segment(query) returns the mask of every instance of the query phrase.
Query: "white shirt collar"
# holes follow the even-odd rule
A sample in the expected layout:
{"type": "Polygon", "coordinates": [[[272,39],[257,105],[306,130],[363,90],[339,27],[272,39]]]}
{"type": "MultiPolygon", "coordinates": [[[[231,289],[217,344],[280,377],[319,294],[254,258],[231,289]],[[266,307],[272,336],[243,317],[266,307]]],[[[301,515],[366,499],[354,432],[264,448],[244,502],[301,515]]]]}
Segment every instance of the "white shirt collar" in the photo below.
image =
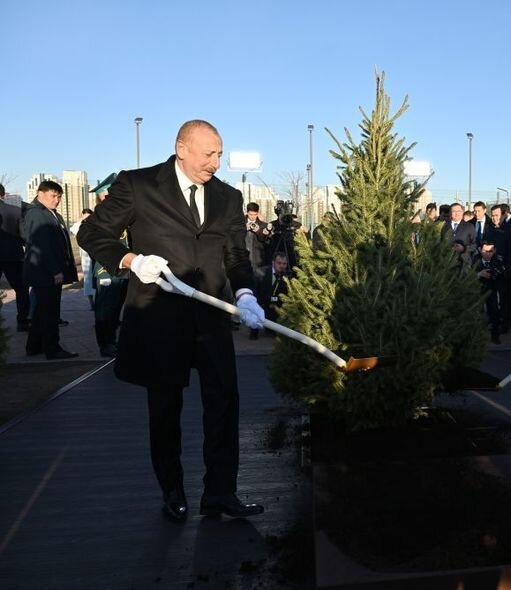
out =
{"type": "Polygon", "coordinates": [[[176,158],[175,165],[175,169],[179,185],[183,193],[186,194],[186,191],[188,191],[191,185],[195,184],[199,190],[204,186],[196,182],[191,181],[186,175],[183,171],[178,164],[176,158]]]}
{"type": "Polygon", "coordinates": [[[188,205],[190,205],[190,188],[194,183],[197,187],[197,190],[195,194],[195,199],[201,222],[203,222],[205,217],[204,206],[204,185],[196,182],[191,181],[179,166],[176,158],[175,165],[175,169],[178,183],[188,205]]]}

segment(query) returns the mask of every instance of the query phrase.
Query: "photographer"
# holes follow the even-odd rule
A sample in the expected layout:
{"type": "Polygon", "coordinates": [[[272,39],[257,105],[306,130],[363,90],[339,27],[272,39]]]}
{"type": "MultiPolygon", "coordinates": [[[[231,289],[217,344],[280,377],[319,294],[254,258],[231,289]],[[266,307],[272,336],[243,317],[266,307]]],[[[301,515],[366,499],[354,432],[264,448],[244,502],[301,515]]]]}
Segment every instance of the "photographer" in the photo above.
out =
{"type": "Polygon", "coordinates": [[[483,290],[488,295],[485,303],[491,335],[491,341],[495,344],[500,344],[501,342],[499,337],[502,312],[502,294],[506,287],[507,273],[502,257],[496,254],[496,249],[494,244],[488,241],[483,241],[475,258],[474,269],[477,273],[483,290]]]}
{"type": "Polygon", "coordinates": [[[278,200],[275,208],[274,208],[277,218],[268,224],[268,229],[271,230],[270,241],[270,249],[272,262],[276,252],[283,252],[286,257],[290,269],[297,265],[297,258],[294,246],[294,238],[297,231],[307,231],[297,219],[297,216],[293,212],[293,203],[289,201],[278,200]]]}
{"type": "MultiPolygon", "coordinates": [[[[280,299],[280,295],[287,292],[287,284],[284,277],[289,275],[288,266],[288,260],[286,254],[280,250],[273,253],[272,264],[259,269],[255,274],[256,286],[255,292],[259,305],[264,309],[266,318],[272,321],[276,321],[277,317],[277,309],[282,303],[280,299]]],[[[259,332],[258,330],[250,330],[249,339],[257,339],[259,332]]]]}
{"type": "Polygon", "coordinates": [[[270,232],[267,228],[268,224],[259,219],[259,205],[253,201],[247,204],[247,213],[245,218],[247,233],[245,239],[247,249],[249,253],[249,258],[254,270],[264,266],[266,259],[266,245],[270,232]]]}

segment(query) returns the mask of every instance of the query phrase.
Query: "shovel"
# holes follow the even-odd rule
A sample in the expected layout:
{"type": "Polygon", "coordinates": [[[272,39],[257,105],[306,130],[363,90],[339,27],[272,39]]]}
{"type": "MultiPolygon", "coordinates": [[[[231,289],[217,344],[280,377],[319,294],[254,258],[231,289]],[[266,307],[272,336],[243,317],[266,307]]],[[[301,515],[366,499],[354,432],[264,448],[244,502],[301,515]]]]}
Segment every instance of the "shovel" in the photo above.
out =
{"type": "MultiPolygon", "coordinates": [[[[346,373],[358,371],[365,371],[373,369],[378,366],[383,366],[391,363],[388,358],[372,357],[358,358],[350,357],[347,361],[338,356],[323,345],[311,338],[299,332],[293,330],[275,322],[265,319],[263,326],[268,329],[300,342],[308,346],[335,364],[342,372],[346,373]]],[[[232,315],[239,316],[239,311],[237,307],[191,287],[176,277],[168,267],[162,272],[166,280],[160,277],[155,281],[164,291],[192,298],[222,310],[232,315]]]]}

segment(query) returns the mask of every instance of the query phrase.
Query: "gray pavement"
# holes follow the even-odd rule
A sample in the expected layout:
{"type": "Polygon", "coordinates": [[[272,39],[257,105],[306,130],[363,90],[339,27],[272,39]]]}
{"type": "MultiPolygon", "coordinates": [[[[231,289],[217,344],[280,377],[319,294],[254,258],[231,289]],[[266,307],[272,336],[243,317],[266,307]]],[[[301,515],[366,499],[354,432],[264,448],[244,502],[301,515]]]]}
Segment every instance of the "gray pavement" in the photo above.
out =
{"type": "MultiPolygon", "coordinates": [[[[83,294],[82,289],[73,286],[63,289],[61,314],[63,319],[69,321],[69,325],[60,328],[61,345],[64,349],[79,353],[79,360],[89,361],[94,360],[108,360],[101,357],[95,340],[94,327],[94,313],[90,310],[88,300],[83,294]]],[[[11,363],[47,362],[43,354],[32,357],[26,357],[25,348],[27,334],[16,332],[16,309],[14,292],[4,281],[0,281],[0,288],[5,294],[0,312],[4,320],[9,336],[9,348],[6,360],[11,363]]],[[[247,328],[242,326],[237,330],[233,331],[237,355],[258,354],[270,354],[273,348],[274,339],[270,334],[261,332],[258,340],[249,340],[247,328]]]]}

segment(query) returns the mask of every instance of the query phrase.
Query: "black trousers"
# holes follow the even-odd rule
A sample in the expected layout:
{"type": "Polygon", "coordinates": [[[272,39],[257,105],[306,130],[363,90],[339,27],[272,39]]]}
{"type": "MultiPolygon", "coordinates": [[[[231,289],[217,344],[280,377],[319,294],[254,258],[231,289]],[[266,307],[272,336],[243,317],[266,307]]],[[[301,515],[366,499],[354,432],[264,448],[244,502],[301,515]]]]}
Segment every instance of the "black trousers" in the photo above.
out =
{"type": "Polygon", "coordinates": [[[28,319],[30,307],[29,294],[29,288],[24,284],[22,275],[23,263],[22,261],[0,261],[0,279],[3,273],[11,287],[15,292],[16,296],[17,316],[17,322],[23,322],[28,319]]]}
{"type": "Polygon", "coordinates": [[[28,335],[26,347],[27,353],[43,352],[47,354],[53,354],[60,348],[59,341],[59,319],[62,285],[52,285],[43,287],[35,286],[31,287],[35,297],[35,305],[28,335]]]}
{"type": "MultiPolygon", "coordinates": [[[[199,353],[197,368],[199,373],[203,411],[203,458],[206,470],[203,480],[205,493],[214,495],[235,492],[236,487],[239,459],[239,437],[238,433],[239,411],[239,398],[235,368],[226,375],[204,354],[199,353]]],[[[181,412],[183,404],[182,388],[161,384],[147,386],[149,412],[151,455],[153,467],[163,493],[168,491],[183,481],[183,468],[181,462],[181,412]]]]}

